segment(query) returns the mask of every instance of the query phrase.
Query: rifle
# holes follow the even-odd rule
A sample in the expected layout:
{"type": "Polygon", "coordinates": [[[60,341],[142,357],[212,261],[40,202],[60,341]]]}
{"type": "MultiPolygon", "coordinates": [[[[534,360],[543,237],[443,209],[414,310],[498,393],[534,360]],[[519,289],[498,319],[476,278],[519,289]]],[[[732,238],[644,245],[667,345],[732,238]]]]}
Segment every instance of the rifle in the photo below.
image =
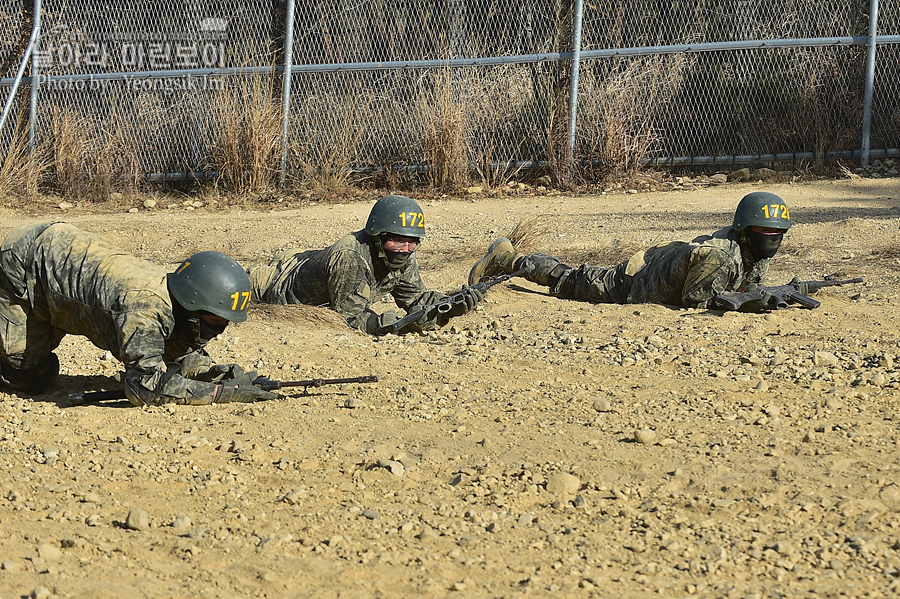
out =
{"type": "MultiPolygon", "coordinates": [[[[303,395],[308,395],[308,388],[347,383],[371,383],[378,382],[378,378],[375,374],[357,377],[328,379],[318,378],[314,379],[291,381],[283,381],[273,380],[266,377],[257,377],[252,384],[265,391],[270,391],[290,387],[303,387],[303,395]]],[[[127,398],[124,390],[112,391],[89,392],[79,393],[70,393],[68,397],[70,403],[85,403],[93,401],[118,400],[127,398]]]]}
{"type": "Polygon", "coordinates": [[[389,333],[395,333],[406,325],[423,319],[430,313],[435,310],[440,314],[448,313],[454,306],[465,303],[467,289],[476,289],[483,293],[495,285],[507,281],[512,278],[526,273],[530,269],[524,268],[512,273],[503,275],[466,287],[459,291],[445,296],[435,303],[421,308],[392,323],[379,327],[375,334],[379,336],[389,333]]]}
{"type": "Polygon", "coordinates": [[[819,307],[820,302],[799,292],[804,284],[809,292],[813,293],[824,287],[839,286],[864,282],[864,278],[858,278],[843,280],[832,279],[827,277],[820,281],[809,281],[801,282],[796,276],[791,282],[785,285],[773,287],[757,286],[742,292],[734,292],[718,294],[713,299],[715,304],[726,310],[739,310],[748,303],[757,302],[762,309],[766,310],[787,308],[790,303],[796,303],[805,308],[812,309],[819,307]]]}

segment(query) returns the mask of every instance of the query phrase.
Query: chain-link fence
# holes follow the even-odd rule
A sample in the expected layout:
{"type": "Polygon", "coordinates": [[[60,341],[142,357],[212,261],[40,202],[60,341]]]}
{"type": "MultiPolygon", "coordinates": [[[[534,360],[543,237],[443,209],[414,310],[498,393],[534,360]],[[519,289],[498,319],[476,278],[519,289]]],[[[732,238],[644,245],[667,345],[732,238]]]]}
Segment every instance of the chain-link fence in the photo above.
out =
{"type": "MultiPolygon", "coordinates": [[[[352,4],[282,0],[171,3],[157,0],[43,0],[33,144],[48,158],[48,177],[61,185],[85,180],[99,184],[151,175],[175,178],[215,172],[247,188],[275,178],[282,162],[289,178],[353,171],[428,171],[434,183],[460,183],[469,176],[492,184],[516,167],[540,165],[558,175],[571,158],[584,169],[619,170],[647,164],[745,164],[787,159],[859,158],[862,142],[870,0],[767,2],[760,0],[624,0],[584,4],[573,155],[568,155],[570,90],[575,0],[373,0],[352,4]],[[290,73],[285,72],[285,39],[292,39],[290,73]]],[[[900,3],[881,0],[869,136],[873,156],[895,156],[900,145],[900,62],[898,58],[900,3]]],[[[5,102],[31,34],[34,12],[31,2],[0,0],[0,98],[5,102]]],[[[0,134],[0,149],[8,154],[28,129],[31,78],[25,77],[0,134]]]]}

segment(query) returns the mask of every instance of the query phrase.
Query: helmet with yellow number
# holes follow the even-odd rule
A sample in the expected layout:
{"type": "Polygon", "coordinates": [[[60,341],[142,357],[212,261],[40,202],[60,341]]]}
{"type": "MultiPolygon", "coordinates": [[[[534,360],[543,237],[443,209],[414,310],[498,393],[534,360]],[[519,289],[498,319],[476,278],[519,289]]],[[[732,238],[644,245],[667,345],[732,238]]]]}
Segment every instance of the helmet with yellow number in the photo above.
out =
{"type": "Polygon", "coordinates": [[[170,294],[188,312],[204,311],[232,322],[244,322],[247,318],[247,310],[251,297],[251,285],[246,271],[233,259],[221,253],[212,251],[204,251],[193,255],[183,262],[174,272],[167,275],[170,294]]]}
{"type": "Polygon", "coordinates": [[[377,201],[370,212],[364,231],[371,236],[376,237],[386,234],[392,234],[410,237],[421,238],[425,236],[425,218],[422,210],[418,203],[408,197],[400,195],[388,195],[377,201]]]}
{"type": "Polygon", "coordinates": [[[766,192],[753,192],[743,197],[736,210],[733,223],[734,230],[742,231],[753,226],[777,229],[787,230],[791,227],[791,223],[789,211],[783,199],[774,193],[766,192]]]}

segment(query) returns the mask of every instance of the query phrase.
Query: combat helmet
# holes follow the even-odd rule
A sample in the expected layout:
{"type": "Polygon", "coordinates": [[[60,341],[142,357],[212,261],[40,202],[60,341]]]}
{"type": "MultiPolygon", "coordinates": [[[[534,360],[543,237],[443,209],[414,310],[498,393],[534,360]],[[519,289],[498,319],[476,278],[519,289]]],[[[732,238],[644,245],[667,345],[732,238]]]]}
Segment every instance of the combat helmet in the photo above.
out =
{"type": "Polygon", "coordinates": [[[422,210],[418,203],[408,197],[400,195],[388,195],[377,201],[371,210],[364,230],[369,236],[376,237],[386,234],[392,234],[420,238],[425,237],[425,218],[422,210]]]}
{"type": "Polygon", "coordinates": [[[734,217],[733,228],[739,231],[743,231],[749,227],[754,226],[787,230],[792,226],[788,208],[783,199],[774,193],[766,192],[754,192],[744,196],[737,207],[734,217]]]}
{"type": "Polygon", "coordinates": [[[167,275],[169,290],[174,299],[188,312],[205,311],[233,322],[244,322],[247,318],[247,310],[251,297],[251,285],[245,270],[233,259],[221,253],[212,251],[204,251],[193,255],[184,261],[174,272],[167,275]]]}

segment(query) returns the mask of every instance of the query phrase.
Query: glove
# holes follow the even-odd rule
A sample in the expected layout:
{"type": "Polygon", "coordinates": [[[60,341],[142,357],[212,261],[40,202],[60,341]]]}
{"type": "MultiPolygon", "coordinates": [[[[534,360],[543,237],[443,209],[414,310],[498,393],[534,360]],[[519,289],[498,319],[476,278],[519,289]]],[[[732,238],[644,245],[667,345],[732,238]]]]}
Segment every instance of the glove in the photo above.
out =
{"type": "Polygon", "coordinates": [[[794,277],[789,284],[794,286],[798,292],[802,295],[808,296],[812,292],[809,288],[808,284],[802,281],[800,281],[798,277],[794,277]]]}
{"type": "Polygon", "coordinates": [[[223,384],[217,387],[214,403],[229,403],[233,402],[248,403],[274,399],[278,397],[278,394],[262,390],[250,384],[241,385],[223,384]]]}
{"type": "Polygon", "coordinates": [[[374,313],[370,314],[366,322],[366,332],[374,336],[380,327],[392,324],[400,319],[399,315],[396,311],[390,310],[380,314],[374,313]]]}
{"type": "Polygon", "coordinates": [[[464,296],[462,301],[453,305],[450,310],[448,310],[447,315],[453,317],[462,315],[473,309],[476,304],[484,298],[484,294],[479,289],[472,287],[464,287],[461,292],[464,296]]]}
{"type": "Polygon", "coordinates": [[[180,361],[178,373],[182,377],[195,380],[200,380],[199,377],[208,372],[212,366],[212,361],[209,355],[204,351],[195,351],[184,356],[180,361]]]}

